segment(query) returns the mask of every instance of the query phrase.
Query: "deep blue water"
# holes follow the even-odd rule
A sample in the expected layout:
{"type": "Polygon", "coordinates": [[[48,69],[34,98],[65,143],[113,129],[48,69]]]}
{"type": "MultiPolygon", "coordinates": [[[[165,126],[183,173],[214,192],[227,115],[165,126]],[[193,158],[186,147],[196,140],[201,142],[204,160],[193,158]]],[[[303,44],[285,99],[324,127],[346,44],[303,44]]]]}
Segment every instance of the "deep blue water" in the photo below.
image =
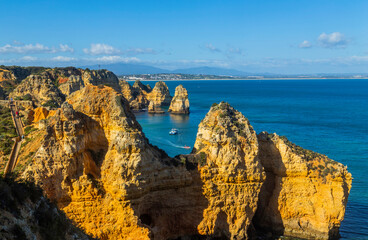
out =
{"type": "MultiPolygon", "coordinates": [[[[261,80],[245,81],[170,81],[166,82],[173,96],[176,85],[181,84],[188,90],[191,115],[184,117],[167,114],[161,115],[151,115],[147,113],[137,113],[136,116],[150,142],[165,150],[171,156],[188,153],[192,151],[181,148],[185,145],[194,146],[198,125],[208,111],[212,103],[224,101],[228,102],[236,109],[243,113],[257,132],[266,131],[287,136],[289,140],[303,147],[326,155],[335,160],[347,165],[354,178],[347,207],[345,218],[341,225],[340,232],[343,239],[368,239],[368,80],[277,80],[273,81],[261,80]],[[176,128],[180,129],[180,134],[175,136],[167,135],[171,128],[176,128]]],[[[143,82],[149,84],[154,87],[154,82],[143,82]]]]}

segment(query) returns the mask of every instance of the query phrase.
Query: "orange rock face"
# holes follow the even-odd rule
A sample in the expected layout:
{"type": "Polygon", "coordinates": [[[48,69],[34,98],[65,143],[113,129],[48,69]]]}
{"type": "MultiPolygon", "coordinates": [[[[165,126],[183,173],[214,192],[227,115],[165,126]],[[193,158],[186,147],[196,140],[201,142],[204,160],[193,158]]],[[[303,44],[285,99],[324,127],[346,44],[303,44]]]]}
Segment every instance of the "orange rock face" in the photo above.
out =
{"type": "Polygon", "coordinates": [[[187,90],[181,85],[178,85],[175,90],[175,94],[172,100],[169,108],[169,112],[176,114],[189,114],[189,103],[187,90]]]}
{"type": "Polygon", "coordinates": [[[32,122],[35,123],[41,120],[46,119],[51,116],[55,115],[56,111],[54,110],[47,110],[46,108],[42,107],[38,107],[33,110],[33,113],[32,122]]]}
{"type": "Polygon", "coordinates": [[[261,229],[277,234],[282,234],[296,237],[321,239],[338,238],[339,234],[338,231],[340,224],[344,217],[345,209],[352,182],[352,178],[346,167],[339,163],[334,161],[323,155],[304,149],[289,142],[285,137],[281,137],[275,134],[268,134],[264,132],[259,134],[260,150],[259,156],[267,175],[266,181],[261,191],[259,204],[256,216],[254,222],[261,229]]]}
{"type": "Polygon", "coordinates": [[[258,138],[248,120],[240,113],[225,103],[213,106],[200,124],[194,149],[192,154],[170,158],[161,150],[149,144],[123,96],[110,87],[88,85],[81,90],[71,94],[54,115],[46,119],[39,147],[22,177],[35,182],[42,187],[49,198],[57,203],[66,214],[70,218],[88,233],[101,239],[174,239],[181,237],[189,239],[196,237],[221,237],[233,239],[248,239],[253,232],[248,230],[254,225],[275,228],[279,221],[271,221],[267,218],[279,210],[282,221],[286,222],[285,233],[301,236],[294,223],[298,218],[304,231],[318,232],[319,236],[328,236],[330,230],[338,226],[343,217],[347,196],[350,188],[348,174],[343,166],[330,163],[322,157],[318,161],[324,162],[325,169],[339,169],[330,177],[322,178],[317,171],[308,171],[316,164],[317,159],[307,164],[293,149],[274,137],[271,142],[258,138]],[[284,184],[268,186],[271,174],[280,176],[277,181],[284,184]],[[300,195],[309,204],[301,207],[297,204],[300,195]],[[315,186],[314,190],[299,190],[303,183],[308,187],[315,186]],[[276,158],[270,147],[281,156],[281,160],[276,158]],[[334,201],[333,209],[324,206],[334,201]],[[328,198],[325,202],[316,200],[320,197],[328,198]],[[329,221],[324,226],[323,221],[329,221]],[[259,221],[255,222],[255,215],[259,221]],[[329,199],[332,193],[333,200],[329,199]]]}

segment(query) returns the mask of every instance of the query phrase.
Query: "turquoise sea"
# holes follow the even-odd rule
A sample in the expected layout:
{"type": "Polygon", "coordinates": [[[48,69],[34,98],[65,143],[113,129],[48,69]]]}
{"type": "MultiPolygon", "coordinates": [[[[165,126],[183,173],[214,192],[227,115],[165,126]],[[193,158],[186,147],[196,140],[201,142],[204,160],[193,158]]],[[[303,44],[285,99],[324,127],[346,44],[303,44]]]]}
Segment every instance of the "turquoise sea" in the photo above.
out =
{"type": "MultiPolygon", "coordinates": [[[[335,160],[347,165],[354,178],[345,217],[340,229],[342,239],[368,239],[368,80],[244,80],[228,81],[166,81],[172,95],[177,85],[181,84],[188,90],[191,112],[189,116],[181,116],[171,115],[167,113],[163,115],[153,115],[146,113],[137,113],[136,118],[142,126],[144,132],[151,143],[163,149],[171,156],[188,153],[191,151],[183,148],[184,145],[193,146],[195,141],[198,125],[210,108],[212,103],[224,101],[228,102],[236,109],[243,113],[257,132],[266,131],[287,136],[289,140],[303,147],[326,155],[335,160]],[[180,130],[180,135],[170,136],[168,133],[172,127],[180,130]]],[[[143,82],[153,87],[156,82],[143,82]]]]}

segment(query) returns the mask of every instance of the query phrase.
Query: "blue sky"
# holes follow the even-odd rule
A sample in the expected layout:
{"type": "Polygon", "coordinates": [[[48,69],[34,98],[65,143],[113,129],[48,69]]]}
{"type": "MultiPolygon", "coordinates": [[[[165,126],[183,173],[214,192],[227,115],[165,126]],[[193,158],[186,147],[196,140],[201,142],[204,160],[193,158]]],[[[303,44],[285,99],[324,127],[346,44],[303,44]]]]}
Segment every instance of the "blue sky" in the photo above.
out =
{"type": "Polygon", "coordinates": [[[18,65],[75,66],[121,62],[146,64],[169,69],[205,66],[232,68],[249,72],[298,73],[368,73],[368,1],[364,0],[253,0],[231,1],[207,0],[113,1],[75,0],[53,1],[23,0],[5,1],[1,0],[2,12],[0,16],[0,64],[9,65],[18,65]]]}

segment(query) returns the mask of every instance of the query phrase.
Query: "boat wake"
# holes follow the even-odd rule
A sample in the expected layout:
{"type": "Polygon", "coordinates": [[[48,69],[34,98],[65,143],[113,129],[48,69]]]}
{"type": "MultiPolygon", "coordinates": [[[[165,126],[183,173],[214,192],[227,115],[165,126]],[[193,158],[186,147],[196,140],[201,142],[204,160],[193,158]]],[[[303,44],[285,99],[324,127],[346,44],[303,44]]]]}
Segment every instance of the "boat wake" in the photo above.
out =
{"type": "Polygon", "coordinates": [[[171,146],[174,147],[184,149],[188,149],[188,147],[186,146],[184,146],[176,144],[169,140],[162,138],[154,137],[156,138],[151,139],[155,142],[160,144],[161,145],[171,146]]]}

